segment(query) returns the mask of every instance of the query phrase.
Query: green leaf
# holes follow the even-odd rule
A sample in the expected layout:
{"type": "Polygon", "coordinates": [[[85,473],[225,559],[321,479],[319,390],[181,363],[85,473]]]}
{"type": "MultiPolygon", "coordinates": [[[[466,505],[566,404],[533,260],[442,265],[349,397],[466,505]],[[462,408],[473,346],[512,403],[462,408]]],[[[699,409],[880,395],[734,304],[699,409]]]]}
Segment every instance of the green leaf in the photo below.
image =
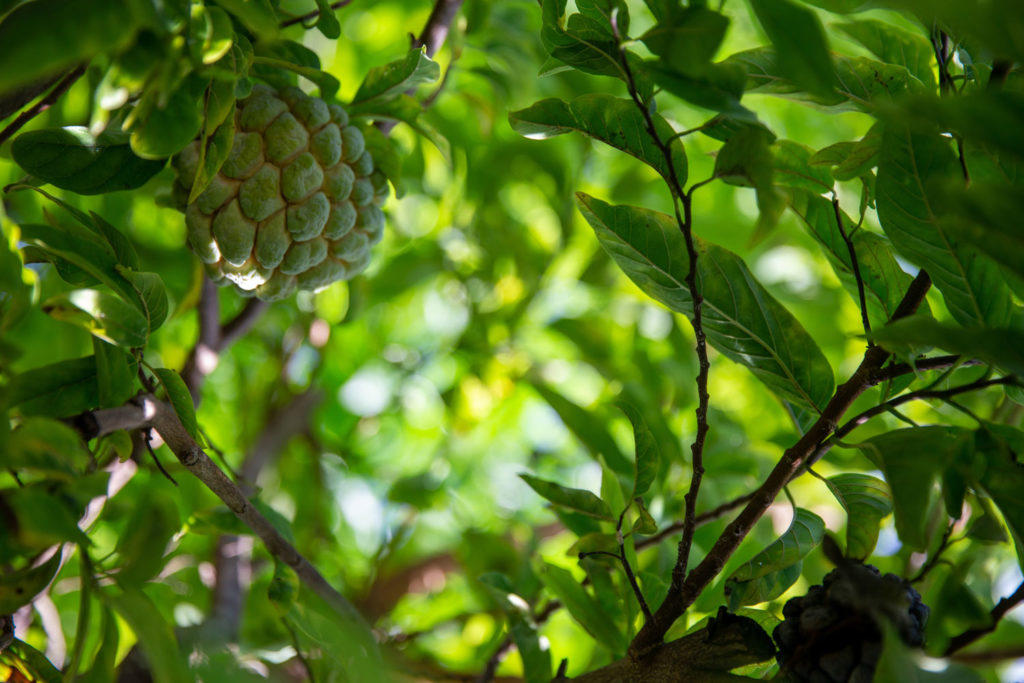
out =
{"type": "Polygon", "coordinates": [[[618,45],[607,22],[598,20],[593,17],[576,14],[571,15],[563,25],[561,15],[564,10],[564,3],[553,0],[544,0],[543,5],[544,23],[541,34],[543,45],[553,58],[586,73],[609,76],[620,79],[625,77],[620,61],[618,45]],[[556,9],[556,4],[562,5],[556,9]]]}
{"type": "Polygon", "coordinates": [[[41,417],[28,417],[10,434],[8,443],[0,455],[0,467],[21,472],[32,471],[44,474],[55,480],[71,480],[88,466],[91,458],[77,432],[63,422],[41,417]]]}
{"type": "Polygon", "coordinates": [[[93,355],[84,358],[65,360],[17,374],[9,387],[8,399],[10,407],[19,407],[22,414],[61,417],[73,415],[99,406],[96,361],[93,355]]]}
{"type": "Polygon", "coordinates": [[[121,617],[137,637],[137,641],[145,654],[156,683],[188,683],[195,680],[189,670],[186,657],[180,650],[171,624],[164,619],[161,612],[145,593],[137,588],[122,586],[122,591],[117,594],[107,590],[101,593],[104,599],[121,617]]]}
{"type": "MultiPolygon", "coordinates": [[[[33,683],[63,683],[63,677],[60,671],[40,652],[27,643],[15,638],[4,651],[6,655],[11,656],[19,663],[18,669],[25,668],[32,678],[33,683]]],[[[23,676],[21,680],[29,680],[23,676]]],[[[16,680],[12,678],[8,680],[16,680]]]]}
{"type": "Polygon", "coordinates": [[[896,528],[901,542],[916,550],[924,550],[928,544],[928,512],[936,498],[934,489],[938,477],[951,462],[955,453],[970,437],[970,431],[955,427],[930,426],[895,430],[870,439],[856,446],[882,470],[891,489],[896,528]]]}
{"type": "Polygon", "coordinates": [[[340,24],[331,5],[329,0],[316,0],[317,6],[319,10],[319,14],[316,27],[326,38],[333,40],[339,38],[341,31],[340,24]]]}
{"type": "Polygon", "coordinates": [[[397,60],[383,66],[371,68],[364,79],[352,101],[353,105],[379,98],[396,96],[421,84],[435,82],[440,76],[440,66],[428,57],[424,48],[413,48],[403,59],[397,60]]]}
{"type": "Polygon", "coordinates": [[[634,464],[633,491],[630,498],[638,497],[646,493],[656,478],[660,465],[661,456],[657,442],[642,413],[633,405],[624,401],[620,401],[616,405],[628,418],[633,428],[635,449],[634,464]]]}
{"type": "Polygon", "coordinates": [[[775,161],[771,145],[774,136],[763,127],[749,126],[739,130],[729,137],[715,158],[714,176],[730,184],[751,187],[756,189],[759,214],[758,230],[762,230],[775,224],[786,206],[775,188],[775,161]]]}
{"type": "Polygon", "coordinates": [[[634,533],[642,535],[650,535],[656,533],[657,529],[657,523],[645,505],[642,498],[636,497],[634,501],[638,511],[638,517],[634,523],[632,530],[634,533]]]}
{"type": "Polygon", "coordinates": [[[522,659],[524,678],[525,683],[548,683],[552,678],[550,649],[542,644],[535,624],[527,616],[515,611],[509,611],[508,617],[509,633],[522,659]]]}
{"type": "Polygon", "coordinates": [[[169,312],[169,306],[167,294],[163,281],[157,273],[141,272],[118,266],[117,270],[132,286],[136,292],[148,322],[149,331],[153,332],[161,326],[166,319],[169,312]]]}
{"type": "Polygon", "coordinates": [[[167,393],[169,399],[182,424],[196,443],[200,445],[204,443],[198,428],[193,401],[188,389],[180,376],[175,371],[165,368],[158,368],[154,370],[167,393]]]}
{"type": "Polygon", "coordinates": [[[729,24],[728,18],[703,6],[693,6],[685,8],[672,7],[668,14],[660,18],[657,24],[641,36],[640,40],[655,54],[662,58],[666,65],[685,73],[698,73],[710,64],[723,40],[729,24]]]}
{"type": "Polygon", "coordinates": [[[543,100],[526,109],[510,113],[509,120],[514,130],[530,139],[542,139],[574,131],[583,133],[629,154],[655,169],[667,182],[672,183],[673,169],[679,185],[684,185],[687,179],[687,161],[684,148],[679,139],[673,139],[675,131],[659,114],[652,114],[656,131],[663,145],[667,145],[671,151],[671,165],[646,128],[644,115],[633,101],[596,93],[582,96],[568,102],[553,98],[543,100]]]}
{"type": "Polygon", "coordinates": [[[829,192],[833,189],[834,183],[832,173],[827,169],[811,163],[812,153],[810,149],[798,143],[788,140],[778,140],[771,146],[772,162],[774,169],[773,179],[776,184],[804,190],[817,194],[829,192]]]}
{"type": "Polygon", "coordinates": [[[278,32],[278,20],[270,0],[215,0],[216,3],[232,14],[247,28],[263,39],[272,39],[278,32]]]}
{"type": "Polygon", "coordinates": [[[143,108],[145,114],[134,119],[131,124],[130,145],[135,154],[144,159],[165,159],[180,151],[199,134],[203,121],[197,97],[193,96],[187,84],[174,91],[163,104],[155,101],[156,92],[148,93],[150,100],[143,99],[137,106],[143,108]]]}
{"type": "Polygon", "coordinates": [[[940,323],[927,316],[915,315],[895,321],[880,329],[873,331],[871,338],[886,348],[902,353],[913,347],[934,346],[968,358],[974,358],[1001,368],[1008,372],[1024,377],[1024,332],[1012,329],[996,329],[977,327],[961,327],[940,323]]]}
{"type": "Polygon", "coordinates": [[[59,548],[48,560],[37,566],[30,566],[17,570],[0,573],[0,614],[12,614],[22,606],[28,604],[49,585],[61,567],[62,552],[59,548]]]}
{"type": "Polygon", "coordinates": [[[747,0],[755,12],[761,25],[775,46],[780,72],[787,78],[809,92],[825,95],[831,93],[836,86],[836,77],[823,28],[814,13],[787,0],[747,0]]]}
{"type": "Polygon", "coordinates": [[[937,135],[916,134],[905,128],[889,126],[884,137],[883,154],[877,175],[877,212],[883,229],[903,256],[926,270],[943,296],[952,315],[960,324],[998,327],[1007,323],[1011,312],[1010,292],[997,266],[970,245],[958,243],[945,227],[935,209],[937,183],[956,176],[961,170],[948,140],[937,135]]]}
{"type": "Polygon", "coordinates": [[[1000,511],[1013,537],[1018,551],[1020,564],[1024,568],[1024,499],[1020,493],[1024,484],[1024,470],[1020,462],[1020,453],[1024,451],[1024,432],[1006,425],[990,424],[975,433],[974,445],[985,460],[986,466],[979,480],[980,486],[1000,511]]]}
{"type": "Polygon", "coordinates": [[[868,58],[840,56],[835,61],[836,84],[831,92],[807,91],[785,76],[780,69],[776,52],[774,48],[757,48],[733,54],[721,64],[746,69],[746,92],[778,95],[825,106],[872,111],[879,102],[887,103],[895,97],[924,91],[924,85],[913,76],[903,67],[889,64],[868,58]]]}
{"type": "MultiPolygon", "coordinates": [[[[884,326],[894,314],[913,278],[902,269],[896,259],[890,242],[886,237],[861,229],[854,231],[855,223],[846,213],[841,211],[844,227],[856,251],[867,302],[869,319],[874,329],[884,326]]],[[[834,207],[828,199],[804,191],[790,194],[790,208],[803,221],[811,235],[817,240],[843,285],[855,303],[859,306],[859,295],[849,250],[838,228],[834,207]]],[[[925,312],[929,309],[925,301],[921,310],[925,312]]]]}
{"type": "Polygon", "coordinates": [[[883,140],[883,124],[876,123],[863,138],[856,142],[840,142],[825,148],[814,154],[808,162],[813,165],[828,165],[833,166],[832,175],[836,180],[849,180],[866,175],[877,165],[881,152],[883,140]]]}
{"type": "Polygon", "coordinates": [[[609,649],[613,656],[623,653],[627,644],[625,636],[615,623],[609,619],[596,600],[580,585],[569,571],[548,563],[541,563],[537,572],[545,587],[560,600],[575,620],[603,646],[609,649]]]}
{"type": "Polygon", "coordinates": [[[591,453],[593,457],[603,456],[606,462],[618,473],[631,475],[634,467],[622,452],[606,427],[607,422],[601,417],[581,407],[539,382],[533,382],[533,387],[541,396],[558,414],[567,428],[576,436],[591,453]]]}
{"type": "Polygon", "coordinates": [[[588,490],[571,488],[526,474],[519,474],[522,479],[541,496],[554,504],[568,508],[592,517],[607,521],[613,521],[612,511],[607,503],[588,490]]]}
{"type": "Polygon", "coordinates": [[[698,106],[720,112],[725,112],[745,119],[756,120],[754,114],[740,105],[746,81],[746,73],[743,65],[727,62],[721,62],[709,65],[697,73],[685,73],[674,68],[662,60],[645,62],[646,69],[653,81],[675,96],[698,106]]]}
{"type": "Polygon", "coordinates": [[[100,408],[113,408],[124,404],[135,392],[135,376],[133,359],[121,349],[94,336],[93,341],[93,347],[96,359],[98,396],[100,408]]]}
{"type": "MultiPolygon", "coordinates": [[[[812,409],[822,409],[832,395],[834,380],[831,368],[817,345],[796,319],[757,282],[739,257],[727,250],[694,237],[698,253],[698,281],[704,297],[704,326],[709,342],[724,355],[748,368],[778,396],[812,409]]],[[[665,214],[629,206],[613,206],[582,193],[577,193],[578,204],[605,249],[642,290],[674,311],[688,315],[692,314],[692,301],[684,280],[688,269],[684,239],[674,220],[665,214]]]]}
{"type": "MultiPolygon", "coordinates": [[[[58,543],[71,542],[89,545],[89,540],[78,526],[78,521],[84,511],[85,501],[80,504],[68,495],[67,486],[76,486],[80,494],[88,490],[81,477],[72,484],[61,485],[52,480],[46,480],[13,490],[0,491],[0,507],[13,512],[0,530],[0,548],[4,548],[6,537],[13,537],[15,544],[32,551],[38,551],[58,543]],[[15,521],[9,520],[12,515],[15,521]]],[[[101,479],[106,482],[106,472],[101,479]]]]}
{"type": "Polygon", "coordinates": [[[1006,220],[1007,216],[1024,215],[1024,198],[1014,185],[1009,183],[976,181],[972,179],[971,185],[966,188],[959,184],[952,186],[946,185],[943,192],[936,198],[936,209],[941,226],[960,244],[968,244],[989,258],[1007,267],[1018,276],[1024,277],[1024,234],[1016,222],[1006,220]]]}
{"type": "Polygon", "coordinates": [[[36,81],[87,61],[95,55],[108,51],[115,52],[126,46],[136,32],[138,25],[130,3],[123,0],[96,2],[92,0],[36,0],[20,4],[4,16],[0,22],[0,43],[4,48],[0,53],[0,95],[6,94],[19,86],[36,81]]]}
{"type": "Polygon", "coordinates": [[[11,153],[15,160],[25,171],[46,182],[78,194],[91,195],[139,188],[164,167],[164,162],[140,158],[133,153],[128,142],[128,135],[120,132],[104,132],[96,138],[83,126],[30,131],[19,136],[12,142],[11,153]]]}
{"type": "Polygon", "coordinates": [[[115,667],[116,668],[119,639],[118,621],[108,607],[104,605],[99,649],[89,670],[76,679],[79,683],[105,683],[116,679],[115,667]]]}
{"type": "Polygon", "coordinates": [[[28,243],[38,247],[50,260],[68,262],[114,290],[123,300],[134,305],[138,304],[138,299],[133,287],[116,269],[118,262],[111,245],[96,233],[66,225],[53,226],[38,224],[22,224],[23,238],[28,243]]]}
{"type": "Polygon", "coordinates": [[[136,506],[125,527],[118,537],[116,550],[120,557],[118,579],[120,585],[139,585],[157,575],[163,568],[166,562],[164,555],[169,542],[182,526],[176,502],[171,496],[157,489],[149,489],[136,506]]]}
{"type": "Polygon", "coordinates": [[[367,151],[371,154],[375,168],[381,171],[395,188],[396,197],[401,198],[404,194],[402,183],[402,157],[397,149],[394,141],[375,126],[362,127],[367,151]]]}
{"type": "Polygon", "coordinates": [[[78,289],[66,294],[51,298],[43,304],[44,311],[52,317],[81,327],[93,335],[105,341],[127,348],[145,347],[149,327],[148,322],[138,308],[127,303],[121,298],[101,290],[89,289],[78,289]]]}
{"type": "Polygon", "coordinates": [[[877,541],[881,520],[892,512],[892,498],[888,486],[884,481],[870,475],[859,473],[847,473],[834,476],[824,481],[847,513],[846,544],[846,557],[863,560],[872,554],[877,541]]]}
{"type": "Polygon", "coordinates": [[[821,542],[825,528],[824,521],[817,515],[802,508],[796,508],[790,527],[783,535],[749,561],[735,570],[725,582],[725,592],[729,597],[731,609],[746,605],[756,604],[770,600],[784,593],[800,576],[802,559],[821,542]]]}
{"type": "MultiPolygon", "coordinates": [[[[233,116],[229,116],[211,133],[205,132],[200,141],[197,169],[188,197],[188,204],[193,203],[208,186],[229,156],[234,142],[235,120],[233,116]]],[[[213,95],[208,95],[206,123],[205,128],[211,124],[211,113],[217,116],[217,112],[211,112],[213,95]]],[[[223,98],[228,100],[233,109],[235,100],[232,92],[232,98],[223,98]]]]}
{"type": "Polygon", "coordinates": [[[921,82],[931,88],[935,87],[935,77],[932,71],[934,52],[929,40],[923,35],[912,33],[890,23],[873,19],[846,22],[832,25],[857,41],[884,62],[904,67],[921,82]]]}

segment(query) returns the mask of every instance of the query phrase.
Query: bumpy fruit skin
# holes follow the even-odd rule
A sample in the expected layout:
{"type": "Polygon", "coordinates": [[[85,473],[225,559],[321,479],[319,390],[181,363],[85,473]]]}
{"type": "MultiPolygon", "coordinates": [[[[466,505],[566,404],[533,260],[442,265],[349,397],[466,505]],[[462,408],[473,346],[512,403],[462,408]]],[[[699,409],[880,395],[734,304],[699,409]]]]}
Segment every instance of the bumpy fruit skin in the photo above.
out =
{"type": "Polygon", "coordinates": [[[919,593],[894,574],[881,575],[876,567],[851,562],[829,573],[820,585],[812,586],[806,595],[789,600],[783,608],[784,621],[773,630],[773,637],[778,647],[777,656],[783,675],[782,679],[796,683],[871,683],[882,650],[883,636],[879,623],[886,620],[909,646],[921,646],[924,641],[924,629],[930,609],[922,603],[919,593]]]}
{"type": "MultiPolygon", "coordinates": [[[[212,279],[223,284],[232,283],[244,295],[271,301],[286,297],[297,289],[318,290],[333,282],[354,277],[368,265],[371,247],[381,240],[385,218],[380,208],[387,196],[386,178],[377,170],[360,131],[350,124],[345,110],[290,87],[280,91],[258,84],[249,96],[239,102],[235,112],[235,131],[231,151],[218,173],[185,212],[189,245],[205,264],[212,279]]],[[[200,141],[194,141],[173,160],[178,172],[175,195],[187,197],[198,169],[200,141]]]]}

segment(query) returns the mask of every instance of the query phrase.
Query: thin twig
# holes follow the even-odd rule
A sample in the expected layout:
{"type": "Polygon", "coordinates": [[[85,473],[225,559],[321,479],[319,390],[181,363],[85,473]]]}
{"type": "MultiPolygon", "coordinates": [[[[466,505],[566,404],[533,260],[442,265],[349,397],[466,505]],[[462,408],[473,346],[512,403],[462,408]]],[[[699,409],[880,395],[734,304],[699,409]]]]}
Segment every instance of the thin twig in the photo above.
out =
{"type": "Polygon", "coordinates": [[[857,286],[862,323],[865,333],[869,335],[868,344],[869,348],[875,344],[870,338],[871,327],[868,314],[864,282],[855,248],[851,238],[844,229],[842,214],[838,198],[833,195],[832,204],[837,225],[840,235],[845,243],[850,257],[852,270],[857,286]]]}
{"type": "MultiPolygon", "coordinates": [[[[498,646],[488,660],[482,673],[475,679],[474,683],[491,683],[494,679],[498,667],[504,658],[514,645],[511,636],[507,636],[498,646]]],[[[554,612],[561,608],[561,603],[555,599],[546,604],[544,608],[539,612],[533,615],[533,622],[537,625],[543,624],[554,612]]]]}
{"type": "Polygon", "coordinates": [[[297,633],[290,623],[287,618],[282,616],[281,620],[290,635],[296,655],[306,672],[308,683],[316,683],[315,675],[310,663],[302,653],[301,646],[297,633]]]}
{"type": "Polygon", "coordinates": [[[630,506],[627,505],[620,515],[618,520],[616,532],[616,537],[619,550],[618,558],[622,566],[632,590],[637,599],[646,620],[652,619],[652,613],[640,588],[627,556],[625,546],[625,539],[622,533],[622,525],[630,506]]]}
{"type": "MultiPolygon", "coordinates": [[[[319,9],[314,11],[282,21],[279,25],[281,28],[285,28],[317,18],[321,15],[319,9]]],[[[339,0],[330,4],[331,10],[337,10],[351,3],[354,0],[339,0]]]]}
{"type": "Polygon", "coordinates": [[[943,554],[952,544],[950,540],[955,526],[955,521],[947,525],[940,542],[936,549],[914,577],[908,580],[910,584],[917,583],[924,579],[939,563],[943,554]]]}
{"type": "Polygon", "coordinates": [[[1024,583],[1022,583],[1013,594],[999,601],[990,612],[991,623],[986,626],[969,629],[951,639],[943,655],[948,656],[974,642],[983,636],[995,630],[1002,618],[1012,609],[1024,601],[1024,583]]]}
{"type": "Polygon", "coordinates": [[[692,474],[689,488],[684,500],[683,535],[678,548],[677,560],[673,570],[669,594],[680,589],[686,576],[696,525],[696,505],[704,472],[703,459],[704,446],[709,428],[707,417],[709,403],[708,382],[710,366],[702,317],[703,296],[697,283],[698,257],[692,227],[692,187],[690,193],[684,192],[679,181],[670,147],[661,138],[654,123],[650,105],[640,97],[625,48],[621,46],[622,37],[613,16],[611,25],[619,45],[619,59],[626,78],[626,84],[631,98],[643,116],[647,131],[664,158],[668,172],[666,180],[672,195],[676,221],[685,241],[689,266],[685,279],[693,306],[691,322],[695,335],[699,368],[696,380],[698,399],[696,411],[697,429],[691,448],[692,458],[692,474]]]}
{"type": "MultiPolygon", "coordinates": [[[[742,506],[753,496],[753,491],[726,502],[713,509],[700,514],[695,517],[695,525],[699,527],[723,517],[730,512],[742,506]]],[[[667,537],[683,531],[683,525],[682,521],[671,524],[652,536],[635,541],[635,547],[639,550],[658,544],[667,537]]]]}
{"type": "MultiPolygon", "coordinates": [[[[833,433],[839,420],[859,396],[873,384],[873,377],[889,358],[890,354],[878,345],[867,349],[860,365],[847,382],[839,386],[821,414],[795,444],[786,450],[767,478],[753,494],[738,516],[729,524],[700,563],[688,574],[681,588],[674,591],[671,585],[665,600],[655,613],[654,619],[645,623],[630,646],[630,655],[635,659],[643,656],[661,644],[667,631],[676,620],[696,599],[725,566],[728,560],[774,501],[777,496],[823,441],[833,433]]],[[[893,320],[908,316],[917,310],[931,285],[931,279],[923,269],[917,275],[893,315],[893,320]]]]}
{"type": "Polygon", "coordinates": [[[923,389],[898,396],[863,411],[846,422],[827,438],[821,442],[814,452],[806,461],[808,465],[812,465],[847,435],[873,417],[888,412],[901,405],[913,401],[931,399],[947,400],[953,396],[960,394],[979,390],[993,386],[1020,384],[1014,376],[1007,376],[998,378],[981,380],[944,390],[923,389]]]}
{"type": "Polygon", "coordinates": [[[4,143],[27,123],[54,104],[84,73],[86,67],[83,63],[71,71],[60,80],[47,95],[32,107],[21,114],[10,124],[0,132],[0,146],[4,143]]]}

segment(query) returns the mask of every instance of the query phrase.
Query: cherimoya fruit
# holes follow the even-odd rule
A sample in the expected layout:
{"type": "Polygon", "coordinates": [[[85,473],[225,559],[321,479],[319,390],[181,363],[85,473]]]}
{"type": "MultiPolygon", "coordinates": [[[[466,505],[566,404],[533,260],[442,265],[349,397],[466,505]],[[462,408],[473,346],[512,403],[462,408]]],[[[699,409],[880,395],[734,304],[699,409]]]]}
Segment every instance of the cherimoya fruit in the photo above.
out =
{"type": "MultiPolygon", "coordinates": [[[[235,131],[231,151],[218,173],[185,212],[189,246],[205,264],[213,281],[233,284],[244,295],[269,300],[283,299],[297,289],[318,290],[333,282],[354,277],[368,265],[371,247],[381,240],[385,218],[380,208],[387,196],[387,181],[375,167],[360,130],[351,124],[344,109],[290,87],[279,91],[258,84],[249,96],[239,101],[235,111],[235,131]]],[[[175,192],[187,196],[197,172],[200,140],[191,143],[173,160],[178,176],[175,192]]]]}

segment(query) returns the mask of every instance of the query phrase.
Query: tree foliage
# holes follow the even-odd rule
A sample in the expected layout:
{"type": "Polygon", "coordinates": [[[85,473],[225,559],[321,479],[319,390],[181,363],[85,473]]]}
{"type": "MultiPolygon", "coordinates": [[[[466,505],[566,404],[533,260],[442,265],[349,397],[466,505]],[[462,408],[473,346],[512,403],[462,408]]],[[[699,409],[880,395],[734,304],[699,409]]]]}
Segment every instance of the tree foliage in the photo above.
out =
{"type": "Polygon", "coordinates": [[[1011,610],[1024,600],[1024,308],[1024,135],[1024,15],[1013,0],[968,3],[928,0],[541,1],[427,0],[0,0],[0,512],[0,679],[7,681],[463,680],[720,681],[793,677],[792,659],[780,671],[772,635],[787,600],[862,561],[903,578],[892,595],[863,586],[880,624],[878,680],[1012,681],[1024,652],[1024,628],[1011,610]],[[386,230],[367,270],[351,280],[269,304],[214,285],[188,247],[180,205],[208,187],[232,149],[234,107],[259,85],[295,86],[344,107],[390,187],[386,230]],[[911,585],[931,608],[923,650],[903,644],[893,606],[911,585]],[[175,194],[174,156],[198,140],[194,184],[175,194]]]}

